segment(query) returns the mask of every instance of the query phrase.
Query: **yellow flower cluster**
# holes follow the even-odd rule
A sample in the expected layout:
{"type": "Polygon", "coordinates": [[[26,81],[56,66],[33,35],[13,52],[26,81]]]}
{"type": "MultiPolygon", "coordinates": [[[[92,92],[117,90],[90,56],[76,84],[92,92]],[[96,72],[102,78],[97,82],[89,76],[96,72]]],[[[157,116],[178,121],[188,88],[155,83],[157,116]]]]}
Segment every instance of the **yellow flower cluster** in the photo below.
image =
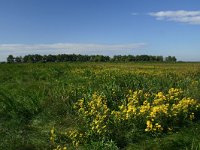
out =
{"type": "Polygon", "coordinates": [[[63,147],[59,145],[54,149],[52,150],[67,150],[67,147],[65,146],[63,147]]]}
{"type": "Polygon", "coordinates": [[[170,88],[168,92],[168,96],[180,97],[178,96],[182,95],[183,91],[180,89],[174,88],[170,88]]]}
{"type": "Polygon", "coordinates": [[[83,115],[88,121],[89,125],[93,132],[99,134],[103,134],[107,132],[106,129],[107,124],[106,122],[107,116],[109,112],[109,110],[107,106],[106,101],[103,97],[98,95],[95,92],[92,96],[92,100],[87,102],[84,106],[83,102],[84,104],[84,99],[80,100],[77,104],[79,107],[78,112],[83,115]]]}
{"type": "Polygon", "coordinates": [[[163,129],[163,128],[159,123],[155,123],[155,125],[153,125],[153,121],[147,120],[146,124],[146,128],[145,131],[162,131],[163,129]]]}
{"type": "Polygon", "coordinates": [[[132,98],[128,99],[128,104],[126,105],[122,104],[124,105],[119,106],[119,110],[118,112],[116,111],[112,111],[112,114],[116,115],[116,116],[118,119],[127,120],[133,117],[134,117],[134,116],[136,113],[136,108],[134,104],[136,101],[134,102],[133,100],[135,99],[130,99],[132,98]]]}
{"type": "Polygon", "coordinates": [[[164,130],[172,130],[174,125],[176,124],[175,120],[180,119],[179,116],[186,116],[182,119],[191,120],[195,119],[195,112],[199,111],[200,109],[200,105],[198,101],[190,98],[187,98],[183,97],[183,92],[181,89],[171,88],[166,95],[162,92],[159,92],[155,94],[150,95],[149,93],[145,93],[141,90],[135,91],[136,92],[129,91],[130,95],[127,98],[127,99],[126,103],[120,106],[118,111],[114,110],[110,114],[114,116],[115,120],[125,121],[133,119],[137,120],[143,118],[147,119],[146,120],[146,127],[145,131],[150,132],[161,132],[164,130]]]}
{"type": "Polygon", "coordinates": [[[197,100],[196,100],[189,98],[183,97],[183,91],[179,89],[171,88],[166,95],[162,92],[158,92],[152,102],[150,110],[147,116],[148,119],[146,123],[147,125],[145,131],[163,131],[164,128],[171,131],[172,130],[174,125],[178,125],[176,121],[181,119],[183,120],[180,121],[189,120],[193,120],[195,117],[194,112],[197,112],[200,105],[197,100]],[[181,116],[184,116],[184,118],[181,118],[181,116]],[[168,121],[169,124],[165,123],[168,121]]]}
{"type": "MultiPolygon", "coordinates": [[[[98,93],[94,93],[92,96],[91,100],[86,102],[84,99],[79,100],[75,105],[75,107],[78,111],[79,115],[83,118],[85,122],[85,126],[89,127],[87,131],[84,131],[84,137],[88,137],[92,135],[102,136],[106,134],[108,130],[107,131],[107,126],[108,122],[107,122],[109,111],[110,111],[107,105],[106,99],[102,96],[96,94],[98,93]]],[[[77,136],[79,140],[83,135],[81,132],[75,132],[77,133],[71,132],[70,136],[69,137],[74,141],[73,145],[78,145],[79,143],[79,141],[77,141],[77,136]]]]}
{"type": "Polygon", "coordinates": [[[55,147],[52,149],[55,150],[67,150],[67,147],[65,146],[58,145],[56,146],[55,140],[56,136],[55,132],[55,128],[53,127],[50,132],[50,140],[51,146],[55,147]]]}
{"type": "Polygon", "coordinates": [[[115,131],[114,129],[124,125],[130,127],[134,124],[141,123],[136,127],[144,129],[147,132],[157,132],[170,131],[174,129],[174,127],[179,125],[177,121],[178,120],[185,124],[189,120],[194,120],[197,113],[200,112],[200,102],[191,98],[184,97],[182,89],[170,88],[167,93],[162,92],[154,93],[146,93],[142,90],[132,91],[130,89],[129,94],[124,101],[121,101],[121,105],[118,106],[118,109],[109,108],[107,104],[106,98],[96,93],[92,94],[91,100],[81,99],[75,104],[75,108],[80,116],[83,120],[87,129],[83,131],[79,130],[70,131],[68,135],[72,140],[74,146],[78,146],[81,140],[89,138],[98,137],[105,137],[110,135],[115,131]]]}
{"type": "MultiPolygon", "coordinates": [[[[137,113],[137,110],[144,96],[144,94],[142,90],[134,91],[134,92],[130,90],[129,91],[129,95],[127,97],[127,101],[124,101],[124,105],[123,103],[120,107],[119,105],[119,110],[117,111],[114,110],[110,113],[115,116],[114,117],[116,121],[119,120],[117,121],[124,120],[130,120],[136,117],[137,113]]],[[[145,112],[149,105],[148,103],[143,102],[144,104],[143,109],[142,107],[141,113],[145,112]]]]}
{"type": "Polygon", "coordinates": [[[198,102],[198,101],[195,100],[190,98],[184,98],[177,103],[178,104],[173,104],[172,109],[174,117],[175,116],[179,115],[180,114],[184,114],[185,117],[188,117],[189,114],[190,116],[189,115],[190,120],[193,120],[194,118],[194,112],[191,111],[198,110],[200,106],[198,102]]]}
{"type": "Polygon", "coordinates": [[[82,139],[83,135],[82,133],[75,129],[72,130],[68,131],[70,132],[66,132],[66,133],[72,141],[73,146],[78,147],[79,144],[81,139],[82,139]]]}
{"type": "Polygon", "coordinates": [[[55,136],[55,131],[54,127],[53,127],[50,132],[50,139],[51,145],[54,145],[55,144],[55,140],[56,134],[55,136]]]}
{"type": "Polygon", "coordinates": [[[162,92],[158,92],[153,100],[148,113],[147,118],[146,127],[145,131],[154,131],[152,132],[159,131],[163,131],[165,126],[166,131],[167,130],[171,130],[170,131],[173,129],[173,125],[175,125],[175,120],[180,119],[179,117],[182,116],[186,116],[182,119],[191,120],[193,120],[195,116],[194,113],[198,111],[200,105],[198,101],[190,98],[187,98],[183,97],[183,91],[179,89],[171,88],[166,95],[162,92]],[[170,125],[165,123],[168,122],[168,124],[170,119],[170,125]]]}
{"type": "Polygon", "coordinates": [[[146,99],[143,103],[144,104],[140,106],[139,109],[139,115],[144,115],[150,110],[151,106],[149,102],[148,103],[146,99]]]}

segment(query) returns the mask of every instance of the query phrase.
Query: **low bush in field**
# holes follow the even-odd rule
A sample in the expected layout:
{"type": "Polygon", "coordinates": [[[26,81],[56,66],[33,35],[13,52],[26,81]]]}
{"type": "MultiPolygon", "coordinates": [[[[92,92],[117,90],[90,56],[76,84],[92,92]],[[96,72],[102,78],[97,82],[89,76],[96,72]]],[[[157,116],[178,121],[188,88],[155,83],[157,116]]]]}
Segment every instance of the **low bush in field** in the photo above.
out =
{"type": "MultiPolygon", "coordinates": [[[[190,122],[194,121],[199,119],[197,115],[200,111],[200,103],[196,100],[189,97],[185,97],[183,91],[180,89],[170,88],[167,93],[160,92],[156,93],[147,93],[142,90],[132,91],[130,89],[129,93],[124,100],[117,101],[116,105],[109,105],[109,104],[106,98],[103,94],[94,93],[90,98],[84,98],[77,101],[74,106],[74,109],[77,110],[77,115],[80,119],[80,125],[77,127],[69,129],[64,133],[64,135],[69,143],[76,147],[89,143],[103,141],[104,144],[109,141],[113,141],[120,147],[124,147],[129,139],[134,140],[134,137],[140,132],[156,136],[163,133],[172,132],[177,130],[190,122]]],[[[56,141],[56,135],[52,129],[51,134],[51,139],[52,147],[59,149],[65,149],[65,143],[62,148],[61,145],[57,146],[56,141]]]]}

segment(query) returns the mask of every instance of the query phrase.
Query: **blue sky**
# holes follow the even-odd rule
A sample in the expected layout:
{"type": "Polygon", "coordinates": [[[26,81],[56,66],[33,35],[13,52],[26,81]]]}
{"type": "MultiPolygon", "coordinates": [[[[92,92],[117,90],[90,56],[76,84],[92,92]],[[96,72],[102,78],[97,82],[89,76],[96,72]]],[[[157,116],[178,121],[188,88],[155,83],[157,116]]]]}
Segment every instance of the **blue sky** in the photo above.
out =
{"type": "Polygon", "coordinates": [[[0,0],[0,61],[5,61],[7,56],[10,54],[17,56],[29,54],[57,54],[61,53],[90,54],[117,55],[119,54],[124,55],[128,54],[137,55],[143,54],[154,55],[161,55],[166,56],[171,55],[176,56],[178,60],[191,61],[200,61],[200,1],[198,0],[137,0],[0,0]]]}

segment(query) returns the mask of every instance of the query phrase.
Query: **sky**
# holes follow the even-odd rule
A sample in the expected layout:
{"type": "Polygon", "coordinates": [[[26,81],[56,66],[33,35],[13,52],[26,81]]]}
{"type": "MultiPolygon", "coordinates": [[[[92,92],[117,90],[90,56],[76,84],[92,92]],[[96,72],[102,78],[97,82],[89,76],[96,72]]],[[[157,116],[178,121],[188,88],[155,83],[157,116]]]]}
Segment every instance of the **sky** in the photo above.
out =
{"type": "Polygon", "coordinates": [[[22,56],[30,54],[39,54],[43,55],[54,54],[85,54],[90,55],[97,54],[113,56],[114,55],[141,55],[145,54],[149,55],[176,56],[177,60],[188,61],[200,61],[200,0],[194,0],[190,1],[188,0],[0,0],[0,61],[6,61],[7,56],[11,54],[15,56],[22,56]]]}

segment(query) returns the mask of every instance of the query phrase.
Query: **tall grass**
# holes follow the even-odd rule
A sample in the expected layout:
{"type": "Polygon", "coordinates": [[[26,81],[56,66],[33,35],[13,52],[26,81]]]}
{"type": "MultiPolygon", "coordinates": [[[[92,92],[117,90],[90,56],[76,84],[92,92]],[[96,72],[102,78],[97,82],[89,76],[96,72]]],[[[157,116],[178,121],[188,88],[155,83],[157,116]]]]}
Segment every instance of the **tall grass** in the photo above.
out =
{"type": "MultiPolygon", "coordinates": [[[[184,96],[200,100],[200,63],[141,63],[45,63],[38,63],[34,64],[0,64],[0,138],[0,149],[13,149],[27,147],[32,147],[35,149],[50,149],[49,131],[53,126],[60,132],[67,130],[73,127],[82,125],[81,118],[78,117],[76,112],[73,107],[76,102],[81,98],[90,99],[93,93],[97,92],[107,98],[109,107],[117,109],[118,104],[125,100],[129,90],[136,90],[140,89],[146,92],[156,93],[159,91],[167,92],[171,88],[181,88],[184,92],[184,96]]],[[[129,148],[134,147],[138,149],[152,149],[153,146],[161,149],[166,146],[167,142],[176,143],[183,148],[193,148],[186,145],[192,143],[192,138],[179,141],[180,136],[173,133],[172,141],[168,139],[171,135],[163,134],[161,139],[166,139],[166,143],[162,142],[153,143],[154,138],[149,137],[137,130],[133,130],[129,133],[125,133],[121,138],[126,144],[125,148],[129,148]]],[[[107,145],[115,147],[115,142],[102,143],[101,141],[95,141],[82,146],[82,148],[88,148],[101,147],[107,145]]],[[[197,136],[191,131],[181,133],[185,136],[193,137],[193,139],[197,139],[197,136]]],[[[192,146],[197,148],[198,142],[194,141],[192,146]]],[[[58,141],[65,143],[65,138],[58,139],[58,141]]],[[[119,132],[119,136],[124,134],[119,132]]]]}

